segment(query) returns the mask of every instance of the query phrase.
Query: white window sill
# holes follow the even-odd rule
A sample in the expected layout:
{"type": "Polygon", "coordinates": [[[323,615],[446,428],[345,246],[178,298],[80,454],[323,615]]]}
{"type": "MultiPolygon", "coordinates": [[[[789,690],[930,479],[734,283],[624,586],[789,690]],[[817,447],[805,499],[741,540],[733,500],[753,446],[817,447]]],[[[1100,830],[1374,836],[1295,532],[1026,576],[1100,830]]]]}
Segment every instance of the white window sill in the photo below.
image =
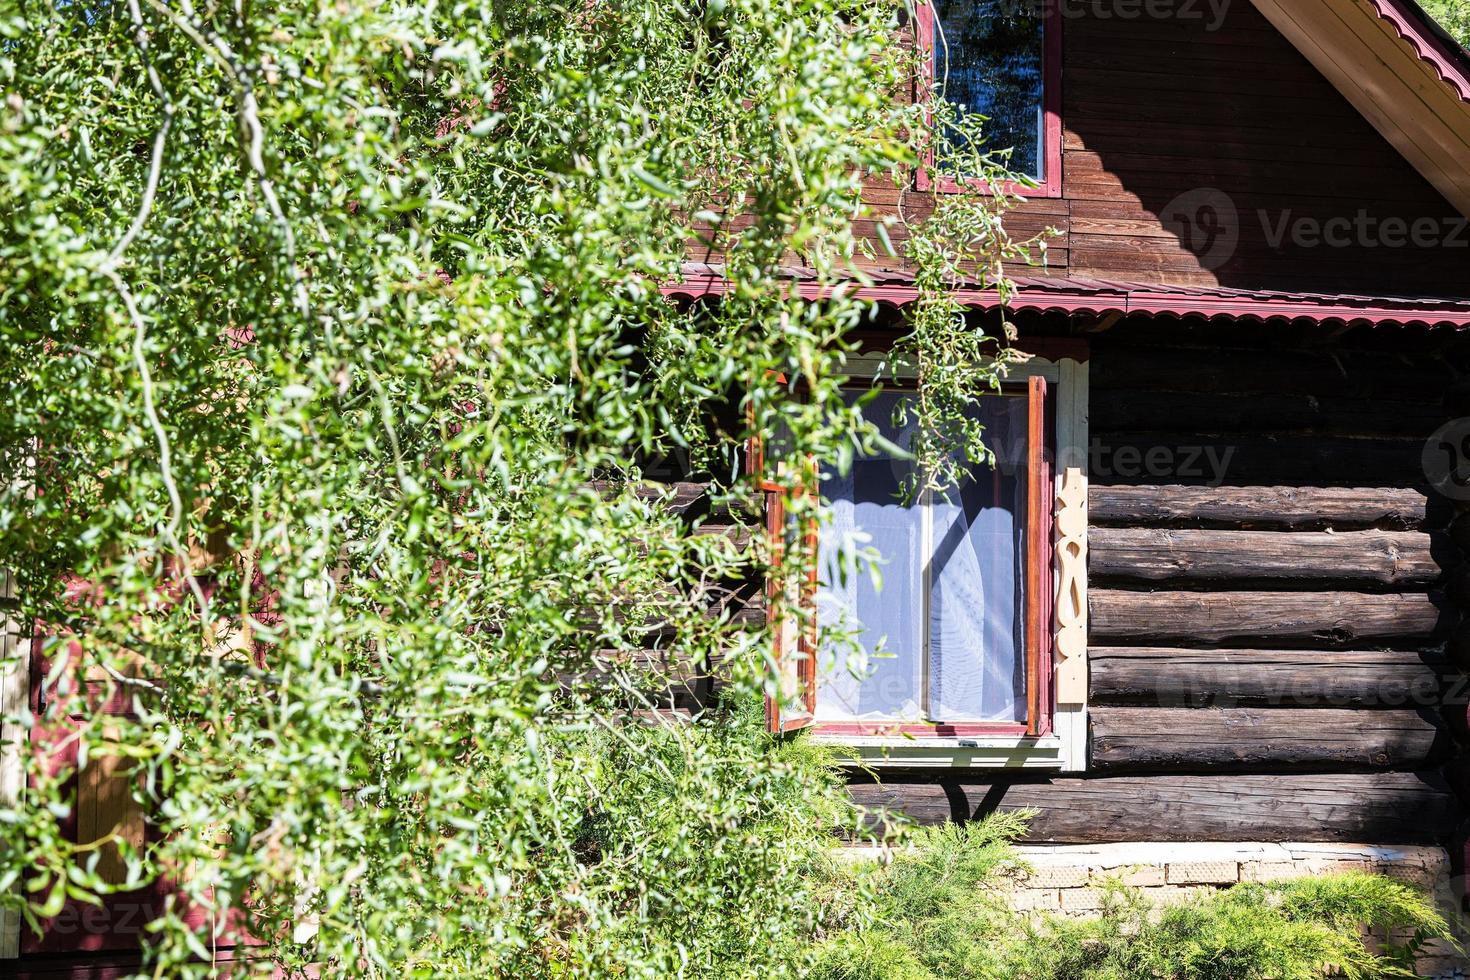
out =
{"type": "Polygon", "coordinates": [[[1035,738],[1011,735],[906,738],[887,736],[815,735],[811,737],[819,744],[830,747],[856,764],[868,767],[947,768],[1066,769],[1064,740],[1056,734],[1035,738]]]}

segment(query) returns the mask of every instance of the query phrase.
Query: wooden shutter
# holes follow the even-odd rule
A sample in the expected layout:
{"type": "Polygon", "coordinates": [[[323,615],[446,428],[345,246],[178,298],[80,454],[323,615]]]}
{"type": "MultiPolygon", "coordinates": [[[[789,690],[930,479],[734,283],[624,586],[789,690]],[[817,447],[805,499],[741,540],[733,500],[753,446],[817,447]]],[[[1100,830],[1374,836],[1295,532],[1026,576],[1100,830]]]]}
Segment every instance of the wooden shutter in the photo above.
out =
{"type": "Polygon", "coordinates": [[[1049,638],[1051,580],[1049,556],[1051,484],[1046,434],[1047,383],[1043,377],[1033,376],[1028,381],[1028,407],[1025,585],[1025,619],[1026,735],[1037,736],[1050,731],[1049,638]]]}
{"type": "MultiPolygon", "coordinates": [[[[816,689],[816,626],[814,615],[802,616],[814,597],[817,581],[816,555],[817,529],[815,518],[808,518],[796,532],[802,535],[801,545],[809,559],[803,573],[784,579],[770,574],[765,582],[766,622],[772,634],[772,687],[766,698],[766,718],[769,731],[780,734],[811,727],[814,720],[816,689]]],[[[789,461],[767,459],[765,442],[756,434],[747,443],[746,468],[763,498],[766,534],[773,568],[782,565],[793,530],[785,503],[783,486],[771,478],[777,467],[789,465],[789,461]]],[[[814,473],[809,491],[815,493],[814,473]]],[[[749,420],[754,425],[754,409],[749,420]]]]}

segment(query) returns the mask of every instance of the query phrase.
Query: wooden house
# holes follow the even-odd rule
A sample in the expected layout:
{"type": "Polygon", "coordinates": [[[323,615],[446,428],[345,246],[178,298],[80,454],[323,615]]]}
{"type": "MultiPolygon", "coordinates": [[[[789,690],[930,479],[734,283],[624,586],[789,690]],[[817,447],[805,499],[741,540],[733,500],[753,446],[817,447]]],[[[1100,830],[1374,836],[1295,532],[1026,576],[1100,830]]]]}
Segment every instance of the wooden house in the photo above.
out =
{"type": "MultiPolygon", "coordinates": [[[[1057,0],[1025,31],[997,26],[998,3],[939,0],[921,11],[915,32],[948,96],[985,112],[1039,186],[1006,220],[1017,235],[1056,228],[1042,268],[1013,268],[1017,289],[1006,310],[1035,358],[1017,376],[1012,408],[986,420],[1012,450],[955,495],[898,515],[874,505],[895,464],[885,459],[826,490],[838,524],[867,530],[890,561],[884,594],[824,587],[817,615],[851,616],[863,644],[880,635],[916,653],[878,663],[865,687],[834,668],[814,669],[801,705],[776,720],[858,752],[872,770],[852,776],[858,801],[930,822],[972,819],[1000,809],[1035,808],[1030,834],[1053,877],[1039,907],[1086,908],[1089,870],[1146,866],[1149,885],[1209,885],[1337,867],[1368,867],[1466,891],[1467,696],[1470,384],[1470,56],[1409,0],[1242,0],[1220,3],[1057,0]]],[[[964,178],[920,175],[911,187],[872,189],[876,207],[920,214],[964,178]]],[[[916,296],[909,269],[875,261],[867,294],[899,311],[916,296]]],[[[719,268],[694,265],[675,292],[692,298],[720,292],[719,268]]],[[[982,288],[961,293],[978,318],[994,314],[1001,297],[982,288]]]]}
{"type": "MultiPolygon", "coordinates": [[[[1212,884],[1346,863],[1464,880],[1467,871],[1470,621],[1470,253],[1470,56],[1408,0],[1046,0],[1024,29],[996,27],[1004,0],[934,0],[914,25],[954,98],[995,118],[992,140],[1015,142],[1015,161],[1040,183],[1008,219],[1016,235],[1056,228],[1042,267],[1013,269],[1018,287],[1008,306],[1030,360],[992,422],[1009,436],[1000,460],[952,500],[930,501],[906,514],[875,514],[867,488],[895,478],[891,460],[867,460],[833,499],[844,519],[919,557],[913,574],[879,597],[832,590],[824,599],[863,628],[911,632],[913,656],[884,664],[867,685],[817,676],[799,716],[774,719],[860,752],[876,775],[853,771],[854,798],[928,822],[972,819],[1000,809],[1035,808],[1031,840],[1057,849],[1042,869],[1152,866],[1161,885],[1212,884]]],[[[131,961],[139,930],[132,925],[0,938],[0,951],[24,977],[113,976],[131,961]]],[[[964,181],[963,174],[872,188],[874,207],[918,213],[964,181]]],[[[867,294],[897,311],[916,296],[911,269],[874,261],[867,294]]],[[[721,291],[719,267],[693,262],[672,294],[699,298],[721,291]]],[[[999,295],[979,288],[962,297],[982,317],[999,307],[999,295]]]]}

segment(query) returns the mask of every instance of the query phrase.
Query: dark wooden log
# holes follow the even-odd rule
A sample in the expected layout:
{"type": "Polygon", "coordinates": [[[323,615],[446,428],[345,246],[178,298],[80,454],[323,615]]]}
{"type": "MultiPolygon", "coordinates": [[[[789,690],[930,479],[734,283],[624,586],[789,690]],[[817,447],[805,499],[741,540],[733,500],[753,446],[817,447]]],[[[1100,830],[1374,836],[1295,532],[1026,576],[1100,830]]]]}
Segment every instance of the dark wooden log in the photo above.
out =
{"type": "MultiPolygon", "coordinates": [[[[648,480],[633,486],[633,491],[641,500],[662,504],[669,512],[691,518],[709,518],[720,523],[759,514],[760,506],[759,496],[742,487],[733,490],[707,481],[663,482],[648,480]]],[[[622,485],[613,481],[599,480],[586,484],[590,489],[604,496],[611,496],[621,491],[622,485]]]]}
{"type": "MultiPolygon", "coordinates": [[[[670,483],[642,482],[632,489],[641,500],[662,502],[671,512],[680,513],[686,512],[710,492],[710,484],[703,482],[678,482],[670,483]]],[[[611,481],[597,480],[588,484],[589,488],[604,496],[611,496],[620,490],[620,485],[611,481]]]]}
{"type": "Polygon", "coordinates": [[[1093,398],[1110,389],[1229,393],[1298,394],[1326,397],[1408,400],[1428,400],[1433,392],[1455,380],[1452,368],[1431,358],[1387,358],[1378,353],[1235,350],[1216,348],[1121,348],[1094,350],[1091,362],[1091,381],[1093,398]]]}
{"type": "Polygon", "coordinates": [[[756,530],[746,525],[717,523],[712,522],[698,524],[692,531],[696,536],[717,537],[722,537],[729,541],[734,550],[738,552],[743,552],[750,547],[755,538],[756,530]]]}
{"type": "MultiPolygon", "coordinates": [[[[1405,529],[1425,528],[1429,502],[1425,493],[1414,489],[1390,488],[1279,487],[1202,487],[1166,485],[1162,486],[1097,486],[1089,494],[1089,519],[1096,525],[1176,525],[1249,529],[1308,530],[1330,528],[1345,530],[1375,527],[1405,529]]],[[[1470,524],[1465,537],[1470,542],[1470,524]]]]}
{"type": "Polygon", "coordinates": [[[1423,487],[1428,484],[1421,465],[1424,438],[1362,438],[1253,432],[1202,435],[1194,432],[1157,429],[1145,431],[1094,431],[1089,451],[1091,476],[1095,485],[1155,485],[1238,486],[1309,484],[1319,486],[1423,487]]]}
{"type": "Polygon", "coordinates": [[[1350,651],[1170,648],[1166,647],[1095,647],[1089,652],[1090,702],[1096,705],[1133,705],[1162,707],[1255,705],[1370,708],[1425,708],[1444,704],[1447,697],[1463,700],[1458,672],[1439,651],[1350,651]]]}
{"type": "Polygon", "coordinates": [[[1328,646],[1345,646],[1367,640],[1382,644],[1436,637],[1446,632],[1456,618],[1438,597],[1420,593],[1375,595],[1351,592],[1137,592],[1091,588],[1089,599],[1091,639],[1161,643],[1173,641],[1203,644],[1243,642],[1262,639],[1293,640],[1328,646]]]}
{"type": "Polygon", "coordinates": [[[1294,532],[1132,528],[1093,528],[1089,533],[1089,571],[1096,580],[1163,581],[1182,579],[1203,581],[1254,580],[1365,582],[1380,584],[1430,583],[1438,578],[1442,571],[1432,551],[1432,538],[1428,533],[1407,531],[1294,532]]]}
{"type": "Polygon", "coordinates": [[[1464,552],[1470,553],[1470,513],[1459,513],[1451,522],[1449,526],[1449,534],[1453,543],[1464,552]]]}
{"type": "Polygon", "coordinates": [[[676,650],[643,649],[639,650],[604,650],[576,669],[557,671],[557,680],[564,689],[585,694],[600,694],[626,706],[640,708],[649,703],[659,707],[671,707],[681,710],[696,710],[708,703],[712,671],[695,663],[686,655],[676,650]]]}
{"type": "Polygon", "coordinates": [[[1110,390],[1095,392],[1090,401],[1089,423],[1100,432],[1147,428],[1164,424],[1171,430],[1203,433],[1229,431],[1267,431],[1359,436],[1405,436],[1425,438],[1449,418],[1436,393],[1425,390],[1419,400],[1393,401],[1382,399],[1321,397],[1302,393],[1203,393],[1195,391],[1170,391],[1110,390]]]}
{"type": "Polygon", "coordinates": [[[1348,709],[1202,708],[1097,707],[1091,711],[1091,766],[1096,770],[1192,771],[1230,769],[1312,769],[1317,770],[1422,768],[1442,760],[1452,747],[1449,732],[1435,712],[1406,710],[1361,711],[1348,709]]]}
{"type": "Polygon", "coordinates": [[[977,819],[997,810],[1034,809],[1026,840],[1038,843],[1084,843],[1142,841],[1328,841],[1362,843],[1437,843],[1459,823],[1458,804],[1439,773],[1382,773],[1367,774],[1179,775],[1021,780],[1004,776],[947,778],[937,782],[858,783],[849,788],[854,801],[873,810],[900,813],[924,825],[977,819]]]}

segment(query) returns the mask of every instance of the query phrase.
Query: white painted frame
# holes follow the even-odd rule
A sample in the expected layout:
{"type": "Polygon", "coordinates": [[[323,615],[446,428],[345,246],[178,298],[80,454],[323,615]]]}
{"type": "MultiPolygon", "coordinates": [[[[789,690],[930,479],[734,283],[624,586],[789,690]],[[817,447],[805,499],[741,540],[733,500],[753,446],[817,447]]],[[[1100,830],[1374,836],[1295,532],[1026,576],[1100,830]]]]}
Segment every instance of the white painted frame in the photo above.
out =
{"type": "MultiPolygon", "coordinates": [[[[814,738],[865,766],[915,768],[1015,768],[1078,772],[1087,768],[1088,740],[1087,689],[1087,538],[1089,362],[1065,358],[1054,361],[1035,357],[1009,368],[1007,381],[1043,377],[1054,390],[1055,430],[1053,524],[1053,689],[1055,701],[1052,732],[1045,736],[1008,735],[920,738],[812,734],[814,738]]],[[[884,356],[851,357],[849,368],[854,377],[902,377],[911,370],[884,356]]]]}

